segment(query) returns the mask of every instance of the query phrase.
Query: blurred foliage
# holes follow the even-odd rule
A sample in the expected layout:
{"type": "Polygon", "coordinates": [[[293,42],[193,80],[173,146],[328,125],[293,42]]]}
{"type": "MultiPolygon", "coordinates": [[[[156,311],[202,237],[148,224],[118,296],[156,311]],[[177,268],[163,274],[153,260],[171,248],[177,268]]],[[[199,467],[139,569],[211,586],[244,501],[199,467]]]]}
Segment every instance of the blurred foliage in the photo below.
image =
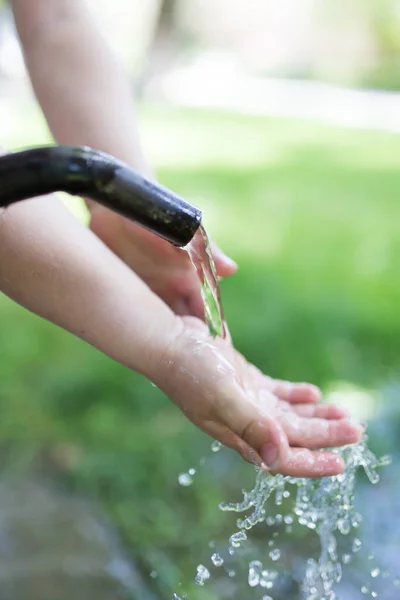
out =
{"type": "Polygon", "coordinates": [[[371,66],[369,70],[364,74],[361,80],[366,86],[387,89],[400,89],[399,69],[400,67],[400,11],[398,2],[394,0],[384,0],[377,2],[373,2],[370,14],[370,27],[373,33],[377,56],[375,65],[371,66]]]}
{"type": "MultiPolygon", "coordinates": [[[[400,138],[389,134],[349,131],[294,121],[278,121],[218,113],[150,108],[142,110],[146,147],[158,169],[161,181],[204,208],[210,233],[240,264],[239,274],[222,284],[222,295],[234,341],[250,360],[273,376],[312,381],[325,386],[336,380],[349,380],[366,387],[380,385],[400,372],[400,238],[399,234],[400,138]]],[[[208,540],[226,538],[234,526],[234,519],[222,518],[216,506],[222,498],[239,498],[240,488],[252,479],[252,470],[227,452],[211,456],[210,440],[188,423],[157,389],[91,348],[1,297],[2,360],[0,364],[0,434],[3,463],[12,468],[44,458],[64,474],[69,484],[99,499],[118,527],[132,553],[146,574],[155,568],[159,575],[153,584],[162,597],[180,581],[191,578],[196,565],[209,555],[208,540]],[[199,469],[194,487],[180,488],[177,477],[192,467],[199,469]]],[[[26,126],[9,135],[9,146],[19,146],[47,139],[42,123],[25,110],[26,126]]],[[[190,598],[216,598],[210,591],[195,590],[190,598]]]]}

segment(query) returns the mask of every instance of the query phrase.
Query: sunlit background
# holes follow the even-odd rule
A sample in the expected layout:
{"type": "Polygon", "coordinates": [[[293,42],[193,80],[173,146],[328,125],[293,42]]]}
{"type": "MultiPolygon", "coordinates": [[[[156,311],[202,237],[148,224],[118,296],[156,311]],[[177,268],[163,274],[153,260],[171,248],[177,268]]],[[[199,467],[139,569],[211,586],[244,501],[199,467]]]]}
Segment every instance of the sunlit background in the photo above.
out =
{"type": "MultiPolygon", "coordinates": [[[[143,143],[161,181],[204,209],[206,226],[220,245],[239,263],[239,274],[222,284],[223,302],[235,344],[252,362],[272,376],[321,384],[328,400],[344,402],[356,416],[371,421],[370,445],[379,454],[390,452],[395,459],[375,489],[362,481],[356,501],[369,524],[365,555],[341,585],[343,600],[361,598],[360,585],[369,579],[368,554],[375,553],[392,575],[376,585],[385,600],[396,600],[400,591],[390,583],[400,570],[398,492],[400,429],[400,92],[400,4],[398,0],[164,0],[90,0],[105,36],[124,62],[136,92],[143,143]]],[[[69,335],[0,297],[1,363],[0,422],[2,478],[0,482],[0,598],[40,600],[167,599],[186,590],[193,600],[261,600],[262,592],[236,584],[223,572],[215,584],[203,589],[190,586],[199,562],[211,566],[209,542],[214,539],[223,553],[236,521],[217,509],[221,499],[240,500],[242,488],[252,483],[253,471],[226,450],[212,454],[209,440],[189,423],[153,386],[69,335]],[[192,487],[180,487],[177,476],[192,467],[197,470],[192,487]]],[[[0,143],[12,150],[51,141],[31,93],[8,9],[0,13],[0,143]]],[[[81,202],[67,201],[79,219],[86,218],[81,202]]],[[[293,589],[273,599],[298,600],[299,592],[293,589]]],[[[310,539],[300,539],[305,554],[310,539]]],[[[258,544],[265,544],[260,530],[258,544]]]]}

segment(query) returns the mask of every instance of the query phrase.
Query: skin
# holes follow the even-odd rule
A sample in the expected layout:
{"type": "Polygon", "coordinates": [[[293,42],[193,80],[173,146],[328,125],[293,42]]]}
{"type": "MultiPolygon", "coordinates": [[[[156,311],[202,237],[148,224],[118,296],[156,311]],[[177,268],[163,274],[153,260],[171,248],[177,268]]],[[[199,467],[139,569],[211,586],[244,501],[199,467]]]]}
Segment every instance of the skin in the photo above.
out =
{"type": "MultiPolygon", "coordinates": [[[[35,93],[55,140],[61,144],[86,145],[112,154],[149,178],[154,176],[146,160],[140,143],[130,83],[117,59],[100,34],[85,3],[80,0],[13,0],[11,4],[28,71],[35,93]]],[[[174,247],[131,222],[88,200],[91,217],[91,229],[103,242],[133,270],[178,314],[205,317],[197,280],[186,252],[174,247]]],[[[213,254],[219,277],[228,277],[238,268],[214,243],[213,254]]]]}
{"type": "Polygon", "coordinates": [[[180,320],[181,331],[170,343],[162,360],[162,365],[156,382],[181,409],[195,425],[225,445],[238,451],[245,460],[261,465],[268,471],[288,475],[314,477],[338,474],[345,468],[342,460],[336,453],[318,450],[327,447],[341,446],[359,441],[363,431],[360,425],[351,421],[346,410],[338,406],[320,404],[320,391],[309,384],[297,384],[273,379],[265,375],[252,365],[226,340],[212,338],[202,322],[193,318],[185,317],[180,320]]]}
{"type": "MultiPolygon", "coordinates": [[[[321,476],[339,473],[344,466],[337,456],[317,448],[357,442],[362,433],[361,427],[350,422],[342,408],[319,405],[320,393],[314,386],[276,381],[263,375],[241,357],[228,342],[211,339],[203,323],[192,316],[204,317],[197,279],[186,254],[106,209],[88,201],[91,217],[91,232],[81,226],[55,198],[40,198],[14,206],[0,213],[0,289],[25,307],[80,337],[122,364],[145,375],[163,390],[197,426],[213,437],[238,451],[245,459],[262,463],[271,471],[300,476],[321,476]]],[[[129,83],[120,65],[97,30],[83,2],[79,0],[13,0],[11,4],[33,87],[54,137],[59,143],[91,146],[114,155],[148,176],[152,176],[140,146],[129,83]]],[[[214,245],[214,257],[219,277],[226,277],[235,272],[237,266],[214,245]]]]}
{"type": "Polygon", "coordinates": [[[342,471],[343,463],[335,454],[319,451],[321,447],[342,445],[359,441],[363,428],[348,419],[346,413],[339,407],[319,405],[320,393],[314,386],[277,381],[265,376],[243,358],[228,341],[211,338],[204,323],[195,317],[179,317],[125,264],[90,231],[77,222],[57,198],[45,197],[11,206],[0,214],[0,289],[25,307],[80,337],[120,363],[143,374],[163,390],[194,424],[222,443],[237,450],[245,459],[262,463],[273,472],[310,477],[336,474],[342,471]]]}

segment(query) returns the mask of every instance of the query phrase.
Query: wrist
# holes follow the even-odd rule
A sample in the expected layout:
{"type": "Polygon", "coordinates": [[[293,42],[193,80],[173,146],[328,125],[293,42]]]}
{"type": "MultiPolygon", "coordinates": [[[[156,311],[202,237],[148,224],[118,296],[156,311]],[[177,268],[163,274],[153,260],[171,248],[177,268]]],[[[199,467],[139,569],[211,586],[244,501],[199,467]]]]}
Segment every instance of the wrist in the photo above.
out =
{"type": "Polygon", "coordinates": [[[149,352],[142,368],[140,372],[167,394],[171,391],[170,387],[174,379],[174,373],[179,366],[179,353],[177,350],[178,341],[184,332],[184,323],[182,318],[171,311],[171,315],[168,321],[164,321],[162,328],[155,330],[148,341],[149,352]]]}

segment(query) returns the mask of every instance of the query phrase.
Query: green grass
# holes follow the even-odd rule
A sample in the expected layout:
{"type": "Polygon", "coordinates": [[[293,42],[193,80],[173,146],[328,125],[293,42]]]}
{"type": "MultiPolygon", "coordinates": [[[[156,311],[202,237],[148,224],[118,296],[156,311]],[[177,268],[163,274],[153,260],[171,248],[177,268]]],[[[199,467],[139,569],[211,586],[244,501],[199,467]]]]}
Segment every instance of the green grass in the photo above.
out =
{"type": "MultiPolygon", "coordinates": [[[[326,387],[337,381],[348,381],[364,387],[376,387],[397,376],[400,370],[400,203],[400,138],[394,135],[342,130],[303,122],[262,119],[228,114],[147,107],[141,111],[145,143],[163,182],[204,208],[206,226],[224,249],[240,264],[238,275],[222,283],[222,294],[233,338],[244,354],[271,375],[316,382],[326,387]]],[[[207,463],[194,487],[183,489],[177,485],[177,474],[199,464],[200,456],[210,457],[209,443],[149,384],[75,339],[1,298],[0,317],[2,336],[0,436],[4,446],[15,458],[3,455],[8,465],[45,456],[64,470],[70,482],[101,500],[119,527],[130,548],[148,572],[154,567],[163,574],[153,585],[170,586],[181,577],[177,564],[191,577],[195,565],[208,553],[207,540],[232,530],[233,522],[221,518],[216,506],[222,496],[237,497],[249,470],[242,471],[228,454],[207,463]]],[[[10,148],[41,143],[49,138],[36,112],[31,109],[13,116],[23,119],[18,129],[11,129],[5,142],[10,148]]]]}

